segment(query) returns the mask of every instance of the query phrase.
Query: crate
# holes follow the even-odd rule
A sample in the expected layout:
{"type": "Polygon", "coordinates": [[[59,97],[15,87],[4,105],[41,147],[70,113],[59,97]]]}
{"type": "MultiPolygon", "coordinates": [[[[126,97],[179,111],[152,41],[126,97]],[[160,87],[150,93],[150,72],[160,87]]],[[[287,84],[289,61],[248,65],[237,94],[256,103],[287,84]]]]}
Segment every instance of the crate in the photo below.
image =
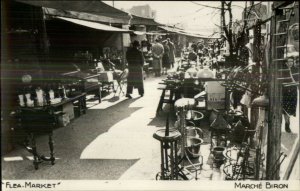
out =
{"type": "Polygon", "coordinates": [[[58,119],[58,125],[61,127],[65,127],[70,123],[70,119],[68,114],[65,113],[65,114],[59,116],[58,119]]]}
{"type": "Polygon", "coordinates": [[[74,109],[73,103],[69,102],[71,103],[67,103],[63,105],[63,109],[62,111],[69,116],[69,120],[71,120],[75,118],[74,109]]]}

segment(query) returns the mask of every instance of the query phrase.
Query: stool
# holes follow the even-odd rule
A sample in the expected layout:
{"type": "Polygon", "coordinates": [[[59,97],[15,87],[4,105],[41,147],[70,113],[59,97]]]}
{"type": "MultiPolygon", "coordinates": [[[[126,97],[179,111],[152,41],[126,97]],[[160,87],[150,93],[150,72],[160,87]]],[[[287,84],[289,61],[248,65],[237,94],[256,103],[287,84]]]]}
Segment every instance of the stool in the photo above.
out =
{"type": "Polygon", "coordinates": [[[175,107],[174,106],[175,100],[173,99],[174,95],[174,88],[166,86],[167,87],[161,88],[157,88],[161,90],[162,90],[162,94],[161,94],[159,103],[156,111],[156,115],[158,115],[161,110],[162,112],[162,107],[164,103],[171,104],[171,106],[175,107]],[[166,90],[169,90],[170,92],[169,98],[167,99],[165,99],[165,96],[166,90]]]}
{"type": "Polygon", "coordinates": [[[178,180],[178,173],[179,171],[177,159],[177,144],[178,140],[182,137],[179,131],[174,129],[170,129],[169,134],[168,136],[165,136],[166,129],[162,129],[157,131],[153,134],[154,138],[160,141],[161,153],[161,172],[160,172],[156,175],[156,179],[158,179],[160,173],[160,179],[163,180],[174,180],[174,179],[178,180]]]}

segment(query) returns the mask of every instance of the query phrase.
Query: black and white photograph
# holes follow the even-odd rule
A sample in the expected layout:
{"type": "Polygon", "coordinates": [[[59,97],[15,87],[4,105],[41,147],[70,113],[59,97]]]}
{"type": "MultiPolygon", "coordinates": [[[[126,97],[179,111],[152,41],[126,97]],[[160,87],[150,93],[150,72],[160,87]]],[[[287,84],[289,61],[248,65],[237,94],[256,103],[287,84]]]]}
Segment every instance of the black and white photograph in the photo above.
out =
{"type": "Polygon", "coordinates": [[[89,0],[1,0],[1,154],[2,190],[9,191],[59,190],[63,191],[130,190],[261,190],[283,191],[300,190],[299,95],[299,1],[111,1],[89,0]]]}

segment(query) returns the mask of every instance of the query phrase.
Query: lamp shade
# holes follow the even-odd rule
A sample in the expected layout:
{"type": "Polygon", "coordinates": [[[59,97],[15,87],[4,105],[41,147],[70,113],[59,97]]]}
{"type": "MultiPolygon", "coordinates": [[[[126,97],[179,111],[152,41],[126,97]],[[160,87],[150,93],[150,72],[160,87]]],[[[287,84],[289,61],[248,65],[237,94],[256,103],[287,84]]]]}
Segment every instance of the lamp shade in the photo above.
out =
{"type": "Polygon", "coordinates": [[[269,101],[268,97],[264,94],[264,95],[258,97],[253,100],[251,106],[254,107],[264,107],[264,108],[268,107],[269,103],[269,101]]]}
{"type": "Polygon", "coordinates": [[[230,129],[230,125],[228,123],[221,114],[218,114],[215,120],[211,123],[210,127],[216,130],[223,130],[230,129]]]}
{"type": "Polygon", "coordinates": [[[191,68],[189,68],[186,72],[192,77],[197,77],[197,69],[193,67],[191,68]]]}
{"type": "Polygon", "coordinates": [[[22,82],[25,83],[29,83],[33,80],[32,79],[31,75],[27,74],[26,74],[22,76],[22,82]]]}
{"type": "Polygon", "coordinates": [[[197,77],[200,78],[214,78],[214,75],[213,71],[207,68],[205,68],[203,69],[199,71],[198,70],[197,77]]]}

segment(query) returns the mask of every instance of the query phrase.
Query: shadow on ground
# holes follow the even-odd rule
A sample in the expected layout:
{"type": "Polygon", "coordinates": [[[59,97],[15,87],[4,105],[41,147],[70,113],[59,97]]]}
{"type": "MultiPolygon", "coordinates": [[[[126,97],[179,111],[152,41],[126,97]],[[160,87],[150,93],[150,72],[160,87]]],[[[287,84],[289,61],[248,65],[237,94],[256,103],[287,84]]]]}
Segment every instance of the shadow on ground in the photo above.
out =
{"type": "MultiPolygon", "coordinates": [[[[105,109],[97,109],[87,110],[87,114],[80,117],[71,122],[67,127],[59,128],[55,129],[53,133],[55,157],[57,157],[56,164],[52,166],[46,162],[41,164],[39,170],[34,170],[32,162],[25,156],[31,156],[26,150],[20,147],[5,156],[22,156],[24,160],[20,161],[7,162],[2,159],[2,178],[5,179],[96,179],[109,180],[118,179],[124,172],[139,160],[120,160],[86,159],[80,159],[80,156],[83,150],[97,137],[101,134],[106,132],[114,125],[120,121],[130,117],[130,115],[140,109],[140,107],[128,107],[137,99],[127,99],[105,109]]],[[[44,135],[37,138],[38,151],[43,151],[43,154],[48,155],[49,150],[48,145],[48,137],[44,135]]]]}

